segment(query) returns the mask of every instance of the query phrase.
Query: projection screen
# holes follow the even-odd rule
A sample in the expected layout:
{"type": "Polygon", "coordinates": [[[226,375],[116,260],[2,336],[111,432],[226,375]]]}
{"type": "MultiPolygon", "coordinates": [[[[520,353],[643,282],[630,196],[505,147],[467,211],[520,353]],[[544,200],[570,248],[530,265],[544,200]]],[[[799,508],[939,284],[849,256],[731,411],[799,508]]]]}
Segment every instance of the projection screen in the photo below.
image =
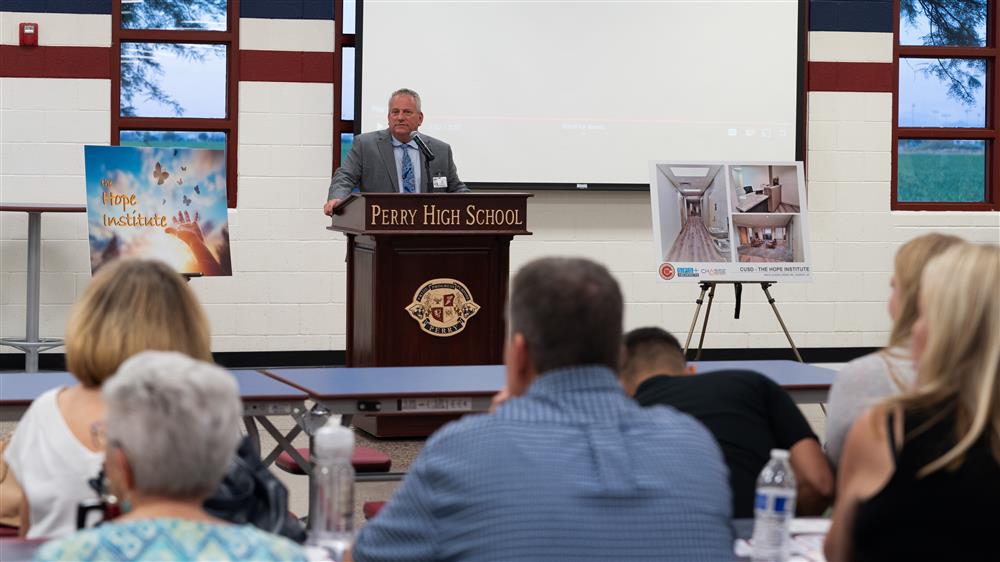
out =
{"type": "Polygon", "coordinates": [[[648,164],[650,160],[740,161],[783,161],[795,160],[799,62],[799,0],[689,1],[481,1],[371,0],[363,2],[361,19],[358,117],[362,133],[386,127],[387,98],[394,89],[407,86],[421,93],[425,118],[421,131],[452,144],[461,179],[471,184],[584,188],[648,186],[648,164]]]}

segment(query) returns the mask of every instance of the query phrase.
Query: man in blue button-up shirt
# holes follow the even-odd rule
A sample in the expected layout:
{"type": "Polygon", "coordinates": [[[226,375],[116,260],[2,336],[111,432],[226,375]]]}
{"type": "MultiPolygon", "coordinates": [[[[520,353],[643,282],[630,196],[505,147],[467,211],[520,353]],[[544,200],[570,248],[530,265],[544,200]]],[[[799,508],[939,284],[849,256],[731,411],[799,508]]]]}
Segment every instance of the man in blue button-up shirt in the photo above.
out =
{"type": "Polygon", "coordinates": [[[619,360],[623,304],[620,288],[604,267],[586,260],[549,258],[527,264],[513,280],[510,307],[511,334],[505,351],[509,399],[492,414],[468,416],[443,428],[430,439],[395,495],[381,513],[361,530],[353,552],[355,560],[595,560],[717,561],[733,559],[728,476],[720,450],[707,430],[690,417],[667,407],[640,408],[619,386],[615,372],[619,360]]]}

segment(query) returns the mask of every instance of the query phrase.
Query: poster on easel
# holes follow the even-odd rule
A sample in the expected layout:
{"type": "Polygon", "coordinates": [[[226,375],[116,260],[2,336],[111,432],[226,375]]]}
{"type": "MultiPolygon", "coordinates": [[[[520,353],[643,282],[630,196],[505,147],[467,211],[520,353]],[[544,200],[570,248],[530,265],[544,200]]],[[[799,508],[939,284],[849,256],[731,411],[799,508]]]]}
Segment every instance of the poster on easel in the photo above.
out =
{"type": "Polygon", "coordinates": [[[227,276],[232,274],[228,225],[225,150],[112,146],[85,146],[85,160],[89,239],[92,273],[118,258],[143,258],[163,261],[181,273],[208,276],[227,276]]]}
{"type": "Polygon", "coordinates": [[[650,191],[658,276],[664,282],[717,282],[730,281],[753,282],[807,282],[811,279],[804,174],[802,162],[712,162],[654,161],[650,164],[650,191]]]}

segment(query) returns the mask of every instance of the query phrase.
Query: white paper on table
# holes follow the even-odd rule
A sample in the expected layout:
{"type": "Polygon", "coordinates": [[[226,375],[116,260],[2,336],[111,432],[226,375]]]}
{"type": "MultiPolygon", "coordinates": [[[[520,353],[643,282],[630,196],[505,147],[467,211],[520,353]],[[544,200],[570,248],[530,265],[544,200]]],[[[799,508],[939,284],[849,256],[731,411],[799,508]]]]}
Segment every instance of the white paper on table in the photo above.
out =
{"type": "Polygon", "coordinates": [[[791,521],[790,528],[791,535],[808,534],[812,534],[825,535],[828,531],[831,524],[831,520],[826,518],[795,518],[791,521]]]}
{"type": "MultiPolygon", "coordinates": [[[[794,518],[790,524],[790,532],[792,536],[789,562],[825,562],[825,557],[823,553],[823,544],[830,525],[830,520],[821,518],[794,518]]],[[[738,557],[749,558],[752,554],[752,547],[750,541],[745,539],[737,539],[734,543],[734,552],[738,557]]]]}

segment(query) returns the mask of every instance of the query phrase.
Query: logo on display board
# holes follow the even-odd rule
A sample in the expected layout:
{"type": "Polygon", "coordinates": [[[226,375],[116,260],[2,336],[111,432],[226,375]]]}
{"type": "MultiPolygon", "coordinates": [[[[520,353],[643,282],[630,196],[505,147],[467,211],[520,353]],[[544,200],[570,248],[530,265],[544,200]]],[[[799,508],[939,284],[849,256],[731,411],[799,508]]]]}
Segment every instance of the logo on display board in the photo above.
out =
{"type": "Polygon", "coordinates": [[[680,267],[675,269],[678,277],[699,277],[698,269],[691,267],[680,267]]]}
{"type": "Polygon", "coordinates": [[[665,280],[670,280],[674,278],[675,274],[675,269],[673,265],[669,263],[663,263],[659,269],[659,275],[665,280]]]}
{"type": "Polygon", "coordinates": [[[427,281],[416,290],[412,303],[405,308],[411,317],[417,321],[423,331],[431,335],[441,337],[449,337],[457,334],[464,330],[469,319],[477,313],[481,307],[475,303],[469,290],[461,281],[448,278],[439,278],[427,281]]]}

